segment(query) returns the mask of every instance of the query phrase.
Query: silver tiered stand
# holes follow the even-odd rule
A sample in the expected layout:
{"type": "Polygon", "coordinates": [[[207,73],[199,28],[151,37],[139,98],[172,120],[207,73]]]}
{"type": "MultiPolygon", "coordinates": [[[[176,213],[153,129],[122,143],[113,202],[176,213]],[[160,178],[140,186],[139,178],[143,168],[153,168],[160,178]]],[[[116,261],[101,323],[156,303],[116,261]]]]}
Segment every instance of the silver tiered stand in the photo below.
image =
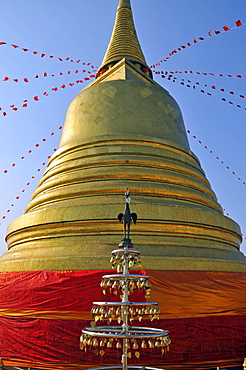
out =
{"type": "Polygon", "coordinates": [[[110,261],[112,264],[112,268],[117,268],[117,274],[105,275],[102,278],[101,285],[104,295],[108,290],[116,295],[120,292],[121,302],[93,302],[93,306],[91,313],[94,319],[92,326],[82,330],[82,334],[80,338],[80,348],[86,351],[88,346],[99,348],[98,353],[101,355],[105,354],[104,347],[110,348],[114,347],[122,350],[121,366],[110,366],[94,368],[90,370],[135,369],[157,370],[157,368],[142,366],[128,366],[128,360],[131,356],[133,350],[136,357],[140,358],[139,348],[160,348],[160,355],[168,351],[171,341],[169,337],[168,331],[150,327],[130,326],[134,320],[142,321],[143,317],[152,320],[159,319],[159,310],[157,302],[133,302],[129,301],[129,295],[136,289],[144,289],[146,293],[145,298],[149,299],[151,286],[148,275],[129,274],[129,268],[137,268],[141,267],[140,252],[134,249],[130,237],[130,225],[132,220],[135,224],[138,216],[134,213],[130,213],[130,202],[129,192],[128,188],[125,194],[126,198],[125,212],[118,215],[119,220],[124,224],[124,237],[117,249],[111,252],[112,256],[110,261]],[[109,326],[96,326],[97,321],[107,321],[109,326]],[[117,321],[120,326],[111,326],[111,321],[117,321]]]}

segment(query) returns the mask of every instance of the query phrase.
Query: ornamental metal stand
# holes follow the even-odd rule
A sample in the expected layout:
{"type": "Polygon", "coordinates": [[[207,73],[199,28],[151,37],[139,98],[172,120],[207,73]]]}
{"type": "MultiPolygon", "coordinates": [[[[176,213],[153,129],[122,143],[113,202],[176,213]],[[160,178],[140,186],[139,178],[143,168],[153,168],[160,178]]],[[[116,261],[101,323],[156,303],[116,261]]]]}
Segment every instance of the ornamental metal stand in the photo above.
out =
{"type": "Polygon", "coordinates": [[[147,275],[129,274],[129,268],[137,267],[141,267],[140,252],[134,248],[129,237],[131,221],[136,222],[138,216],[134,213],[130,213],[129,203],[130,203],[129,191],[128,188],[125,194],[126,198],[125,211],[117,216],[119,220],[124,226],[124,237],[116,250],[111,251],[112,256],[110,260],[112,268],[116,268],[117,274],[108,275],[102,276],[101,285],[104,296],[109,291],[115,294],[121,293],[121,302],[93,302],[91,313],[94,319],[94,326],[83,329],[80,339],[80,348],[86,352],[88,346],[100,348],[98,352],[102,356],[105,352],[102,347],[112,348],[114,346],[122,351],[121,366],[110,366],[95,368],[91,370],[128,369],[135,369],[158,370],[155,368],[142,366],[128,366],[128,358],[131,358],[132,350],[134,351],[136,358],[140,358],[139,348],[159,348],[162,354],[167,352],[171,341],[168,334],[168,331],[149,327],[131,326],[131,323],[135,320],[142,321],[143,317],[151,320],[158,319],[160,310],[157,302],[133,302],[129,301],[129,295],[133,293],[135,289],[145,290],[145,299],[150,298],[151,284],[147,275]],[[107,326],[96,326],[97,321],[106,321],[110,324],[107,326]],[[117,321],[120,326],[111,326],[111,321],[117,321]]]}

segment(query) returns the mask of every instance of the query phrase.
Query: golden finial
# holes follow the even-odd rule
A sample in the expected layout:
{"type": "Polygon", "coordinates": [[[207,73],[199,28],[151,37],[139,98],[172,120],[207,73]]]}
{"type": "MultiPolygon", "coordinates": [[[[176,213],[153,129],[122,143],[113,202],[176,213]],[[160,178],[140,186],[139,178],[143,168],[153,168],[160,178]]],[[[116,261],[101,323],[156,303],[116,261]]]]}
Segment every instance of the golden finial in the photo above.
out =
{"type": "Polygon", "coordinates": [[[129,60],[134,63],[140,64],[143,68],[148,69],[140,44],[137,37],[136,30],[134,24],[130,1],[131,0],[119,0],[114,27],[110,42],[107,49],[104,59],[100,68],[99,67],[99,72],[106,70],[112,65],[124,58],[129,60]]]}

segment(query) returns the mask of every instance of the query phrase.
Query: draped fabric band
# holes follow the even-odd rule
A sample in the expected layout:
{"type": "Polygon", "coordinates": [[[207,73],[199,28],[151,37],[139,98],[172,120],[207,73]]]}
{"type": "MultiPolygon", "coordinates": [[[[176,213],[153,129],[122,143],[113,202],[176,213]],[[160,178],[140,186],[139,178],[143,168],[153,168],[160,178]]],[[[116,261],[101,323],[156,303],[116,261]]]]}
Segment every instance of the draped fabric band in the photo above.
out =
{"type": "MultiPolygon", "coordinates": [[[[81,369],[109,363],[120,363],[121,351],[114,348],[106,349],[102,358],[93,347],[85,353],[79,349],[79,337],[83,328],[90,325],[91,318],[90,313],[93,301],[119,301],[120,297],[108,292],[104,295],[100,287],[101,277],[113,271],[45,271],[4,273],[0,274],[0,340],[1,356],[6,365],[11,363],[19,366],[24,363],[37,368],[44,368],[43,363],[47,364],[46,368],[72,369],[74,365],[81,369]]],[[[170,352],[162,356],[158,349],[150,350],[144,348],[139,360],[133,355],[130,361],[133,365],[140,363],[151,366],[190,369],[203,369],[202,364],[207,363],[207,368],[218,366],[224,367],[229,364],[241,364],[246,356],[246,300],[245,296],[246,274],[240,273],[189,271],[162,271],[144,270],[140,272],[151,277],[152,288],[151,301],[159,302],[161,313],[160,320],[155,320],[151,325],[169,330],[171,339],[170,352]]],[[[133,301],[144,301],[143,291],[138,291],[129,297],[133,301]]],[[[148,320],[133,325],[150,326],[148,320]]]]}

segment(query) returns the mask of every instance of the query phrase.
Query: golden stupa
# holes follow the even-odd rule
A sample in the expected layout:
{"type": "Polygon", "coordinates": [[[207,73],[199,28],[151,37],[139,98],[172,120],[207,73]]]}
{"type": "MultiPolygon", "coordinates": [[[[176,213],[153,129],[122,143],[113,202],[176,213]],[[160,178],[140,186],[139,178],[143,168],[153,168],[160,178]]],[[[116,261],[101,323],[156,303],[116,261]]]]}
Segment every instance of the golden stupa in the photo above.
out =
{"type": "MultiPolygon", "coordinates": [[[[166,90],[154,81],[138,41],[133,21],[130,0],[119,0],[115,24],[111,40],[96,79],[79,93],[70,104],[66,117],[59,148],[52,157],[35,192],[23,215],[9,225],[6,238],[9,250],[0,258],[1,273],[28,272],[49,272],[94,271],[110,269],[109,254],[122,237],[122,227],[115,218],[121,209],[125,190],[129,187],[133,200],[132,206],[140,218],[132,231],[134,242],[141,251],[143,266],[148,271],[153,271],[153,294],[157,296],[161,290],[158,278],[162,272],[172,273],[182,281],[188,280],[194,282],[193,276],[202,276],[201,281],[209,272],[223,274],[217,279],[241,277],[245,280],[246,258],[240,251],[241,233],[239,226],[231,219],[224,215],[196,156],[191,152],[179,106],[166,90]],[[189,280],[184,272],[191,273],[189,280]]],[[[163,303],[162,313],[171,319],[217,315],[223,303],[222,313],[245,315],[245,299],[241,297],[242,285],[238,291],[238,302],[234,296],[233,308],[223,299],[213,297],[207,302],[210,307],[207,312],[204,304],[197,305],[191,300],[195,290],[190,286],[186,298],[190,295],[191,302],[177,309],[169,293],[170,304],[163,303]],[[212,306],[215,301],[216,310],[212,306]]],[[[243,363],[243,356],[240,351],[232,358],[225,358],[228,363],[243,363]]],[[[201,369],[210,368],[189,364],[187,368],[201,369]]],[[[221,360],[215,356],[211,363],[221,360]]],[[[174,362],[167,369],[176,368],[174,362]]],[[[206,300],[208,288],[203,298],[206,300]]],[[[186,360],[182,358],[183,368],[186,360]]]]}

